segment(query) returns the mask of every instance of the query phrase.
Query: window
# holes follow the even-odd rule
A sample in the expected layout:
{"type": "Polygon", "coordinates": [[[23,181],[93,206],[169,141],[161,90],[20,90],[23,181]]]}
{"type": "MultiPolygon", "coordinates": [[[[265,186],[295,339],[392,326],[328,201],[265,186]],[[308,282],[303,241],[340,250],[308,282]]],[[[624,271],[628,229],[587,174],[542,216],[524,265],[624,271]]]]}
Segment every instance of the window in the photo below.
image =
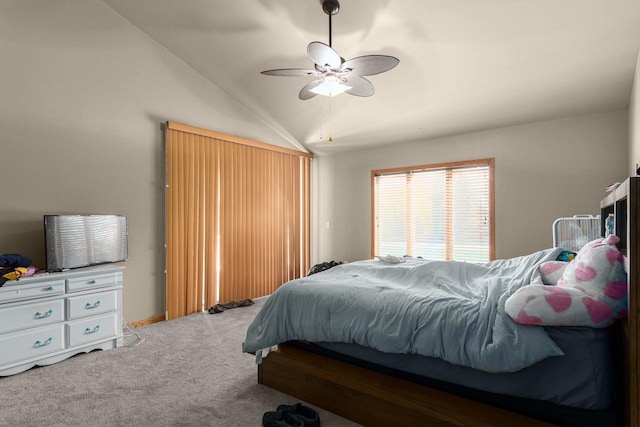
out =
{"type": "Polygon", "coordinates": [[[461,162],[372,171],[372,257],[389,254],[397,256],[407,255],[429,259],[485,262],[494,259],[494,213],[493,186],[494,158],[461,162]]]}

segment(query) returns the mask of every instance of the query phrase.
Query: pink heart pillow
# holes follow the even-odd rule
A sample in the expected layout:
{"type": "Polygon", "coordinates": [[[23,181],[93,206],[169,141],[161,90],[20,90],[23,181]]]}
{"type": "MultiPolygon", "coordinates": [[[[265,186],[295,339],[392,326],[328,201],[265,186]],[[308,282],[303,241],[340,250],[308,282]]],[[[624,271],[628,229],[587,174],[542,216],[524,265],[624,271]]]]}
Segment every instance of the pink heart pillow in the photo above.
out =
{"type": "Polygon", "coordinates": [[[547,285],[556,285],[558,281],[562,276],[565,270],[569,263],[565,261],[549,261],[541,264],[539,268],[543,283],[547,285]]]}
{"type": "Polygon", "coordinates": [[[505,304],[505,311],[518,323],[532,325],[605,327],[610,325],[618,318],[624,317],[627,312],[627,277],[624,267],[624,258],[615,245],[620,240],[615,236],[610,236],[605,239],[600,238],[592,241],[582,248],[574,259],[565,266],[548,263],[541,264],[540,271],[544,283],[553,283],[553,275],[563,271],[555,286],[534,284],[522,287],[509,297],[505,304]]]}

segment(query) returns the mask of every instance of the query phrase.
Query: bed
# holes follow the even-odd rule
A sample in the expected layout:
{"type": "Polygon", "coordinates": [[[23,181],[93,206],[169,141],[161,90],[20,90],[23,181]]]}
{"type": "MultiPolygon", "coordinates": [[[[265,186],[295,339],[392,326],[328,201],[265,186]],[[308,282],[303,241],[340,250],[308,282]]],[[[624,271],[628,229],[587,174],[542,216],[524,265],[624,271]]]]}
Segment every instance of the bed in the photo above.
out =
{"type": "MultiPolygon", "coordinates": [[[[470,285],[452,291],[476,303],[461,307],[444,305],[445,310],[427,318],[420,317],[431,296],[404,292],[405,297],[394,297],[386,290],[395,283],[394,275],[403,275],[402,283],[416,275],[433,262],[411,259],[393,266],[371,261],[336,267],[305,279],[284,285],[271,296],[247,332],[244,350],[258,354],[258,382],[368,426],[411,425],[485,425],[489,426],[534,425],[611,425],[638,426],[638,305],[636,291],[638,268],[634,255],[637,249],[637,178],[630,178],[601,202],[601,214],[614,213],[620,249],[628,260],[628,316],[605,328],[573,327],[525,327],[502,320],[505,300],[515,290],[536,282],[540,264],[558,258],[558,250],[552,248],[512,260],[499,260],[490,264],[491,271],[470,272],[462,265],[442,274],[470,285]],[[332,283],[354,276],[355,286],[338,292],[345,306],[325,301],[324,292],[332,292],[332,283]],[[474,330],[472,339],[482,336],[480,344],[466,345],[464,323],[485,323],[480,330],[490,333],[479,334],[474,330]],[[382,277],[373,294],[367,294],[366,287],[357,277],[372,281],[367,269],[377,269],[376,277],[382,277]],[[421,301],[427,298],[418,314],[411,312],[406,298],[421,301]],[[439,339],[430,326],[436,324],[445,329],[452,340],[439,339]],[[478,283],[493,275],[511,279],[491,282],[478,292],[478,283]],[[357,306],[362,299],[373,303],[361,313],[357,306]],[[408,321],[414,326],[405,338],[402,325],[408,321]],[[382,323],[371,315],[388,309],[382,323]],[[387,309],[382,302],[392,299],[398,304],[387,309]],[[488,312],[479,311],[480,301],[491,307],[488,312]],[[345,333],[344,322],[356,323],[345,333]],[[504,337],[495,331],[511,330],[504,337]],[[290,319],[277,318],[284,312],[290,319]],[[306,289],[312,294],[296,293],[306,289]]],[[[450,268],[438,263],[435,270],[450,268]]],[[[440,298],[450,298],[446,291],[440,298]]],[[[430,288],[428,294],[439,293],[430,288]]]]}

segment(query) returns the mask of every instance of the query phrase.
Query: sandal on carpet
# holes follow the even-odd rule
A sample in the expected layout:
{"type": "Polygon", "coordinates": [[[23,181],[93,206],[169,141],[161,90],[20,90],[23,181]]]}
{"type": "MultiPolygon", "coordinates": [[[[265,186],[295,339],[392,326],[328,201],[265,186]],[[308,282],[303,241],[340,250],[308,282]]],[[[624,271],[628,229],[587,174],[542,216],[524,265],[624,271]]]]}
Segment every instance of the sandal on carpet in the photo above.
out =
{"type": "Polygon", "coordinates": [[[301,403],[297,403],[293,405],[282,405],[278,406],[277,410],[292,414],[303,421],[305,427],[317,427],[320,425],[320,421],[318,413],[313,409],[307,406],[303,406],[301,403]]]}
{"type": "Polygon", "coordinates": [[[272,411],[264,413],[262,423],[263,427],[305,427],[303,420],[292,413],[278,410],[274,412],[272,411]]]}

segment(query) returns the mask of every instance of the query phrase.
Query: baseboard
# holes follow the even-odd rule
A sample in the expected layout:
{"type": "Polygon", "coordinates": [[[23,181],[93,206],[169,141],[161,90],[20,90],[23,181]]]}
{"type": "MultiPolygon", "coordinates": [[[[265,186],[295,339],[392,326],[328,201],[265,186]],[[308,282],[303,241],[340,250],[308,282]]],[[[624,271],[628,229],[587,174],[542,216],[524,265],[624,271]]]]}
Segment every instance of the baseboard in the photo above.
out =
{"type": "Polygon", "coordinates": [[[128,322],[128,325],[133,328],[135,328],[143,326],[154,323],[161,322],[165,320],[165,316],[157,316],[152,318],[144,319],[132,322],[128,322]]]}

